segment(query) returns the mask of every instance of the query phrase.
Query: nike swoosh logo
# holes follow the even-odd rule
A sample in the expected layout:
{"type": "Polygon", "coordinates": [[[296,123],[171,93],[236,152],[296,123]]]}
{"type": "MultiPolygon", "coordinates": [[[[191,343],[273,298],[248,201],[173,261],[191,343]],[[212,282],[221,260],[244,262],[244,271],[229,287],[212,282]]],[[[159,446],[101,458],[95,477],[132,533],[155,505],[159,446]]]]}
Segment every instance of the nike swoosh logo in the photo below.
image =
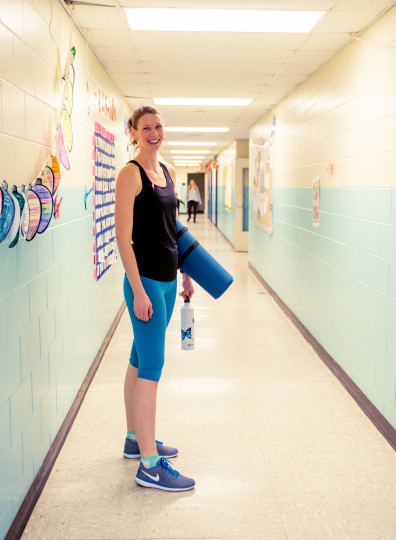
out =
{"type": "Polygon", "coordinates": [[[142,472],[147,476],[154,481],[158,482],[160,477],[158,473],[157,474],[155,477],[142,470],[141,472],[142,472]]]}

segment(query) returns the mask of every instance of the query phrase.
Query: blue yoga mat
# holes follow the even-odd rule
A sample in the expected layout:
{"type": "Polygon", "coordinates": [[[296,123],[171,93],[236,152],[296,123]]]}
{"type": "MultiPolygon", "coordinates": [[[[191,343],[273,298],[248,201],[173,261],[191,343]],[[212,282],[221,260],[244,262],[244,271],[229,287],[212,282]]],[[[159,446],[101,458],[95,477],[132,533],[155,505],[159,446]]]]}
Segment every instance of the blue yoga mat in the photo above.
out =
{"type": "Polygon", "coordinates": [[[179,220],[176,220],[176,229],[179,263],[179,267],[185,272],[215,299],[218,299],[229,287],[233,281],[233,277],[214,259],[179,220]]]}

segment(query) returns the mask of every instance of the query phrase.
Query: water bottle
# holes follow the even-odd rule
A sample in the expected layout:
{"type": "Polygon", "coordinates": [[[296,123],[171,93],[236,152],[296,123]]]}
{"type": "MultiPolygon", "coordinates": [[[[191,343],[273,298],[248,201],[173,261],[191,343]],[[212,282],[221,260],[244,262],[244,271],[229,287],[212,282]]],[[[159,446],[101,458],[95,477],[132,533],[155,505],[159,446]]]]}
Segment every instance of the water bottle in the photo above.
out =
{"type": "Polygon", "coordinates": [[[183,350],[194,350],[194,310],[190,302],[189,298],[186,298],[181,308],[181,346],[183,350]]]}

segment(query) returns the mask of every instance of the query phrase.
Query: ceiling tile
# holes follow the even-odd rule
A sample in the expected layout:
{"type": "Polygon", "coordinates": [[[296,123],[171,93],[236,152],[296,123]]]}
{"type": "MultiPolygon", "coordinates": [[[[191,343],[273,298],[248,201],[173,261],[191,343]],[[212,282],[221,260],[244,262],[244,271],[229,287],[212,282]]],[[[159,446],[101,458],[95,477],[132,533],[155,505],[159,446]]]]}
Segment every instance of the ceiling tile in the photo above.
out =
{"type": "Polygon", "coordinates": [[[142,72],[141,65],[137,62],[127,61],[109,61],[111,60],[105,62],[105,65],[108,70],[113,73],[117,73],[138,74],[142,72]]]}
{"type": "Polygon", "coordinates": [[[125,47],[127,43],[129,46],[128,35],[128,31],[116,30],[105,30],[89,29],[85,31],[88,42],[94,46],[109,47],[125,47]]]}
{"type": "Polygon", "coordinates": [[[126,30],[128,27],[125,22],[124,12],[120,9],[111,7],[83,6],[76,6],[76,20],[79,26],[83,28],[107,29],[109,30],[121,28],[126,30]]]}
{"type": "Polygon", "coordinates": [[[178,88],[187,82],[189,85],[193,85],[197,88],[220,85],[229,84],[230,86],[229,90],[232,92],[234,85],[247,85],[256,84],[264,85],[268,83],[272,80],[273,76],[269,75],[251,74],[244,74],[243,78],[237,77],[235,72],[227,74],[222,73],[218,74],[209,70],[206,74],[204,81],[199,79],[199,84],[194,74],[190,74],[188,79],[184,73],[170,74],[145,74],[145,80],[151,84],[168,84],[173,86],[173,89],[178,88]]]}
{"type": "Polygon", "coordinates": [[[330,58],[334,56],[334,50],[316,50],[318,51],[310,50],[297,50],[293,55],[290,60],[291,63],[295,63],[320,64],[327,62],[330,58]]]}
{"type": "MultiPolygon", "coordinates": [[[[256,48],[242,50],[238,48],[226,49],[219,47],[215,50],[211,49],[203,49],[199,47],[187,49],[179,54],[179,58],[188,60],[191,62],[210,62],[216,66],[218,62],[237,62],[260,63],[283,63],[288,61],[294,54],[293,50],[275,51],[268,51],[260,47],[256,48]]],[[[162,48],[158,50],[154,49],[137,49],[136,53],[141,61],[168,61],[170,56],[174,54],[174,48],[162,48]]]]}
{"type": "Polygon", "coordinates": [[[243,50],[260,48],[260,50],[270,51],[274,50],[283,51],[296,50],[303,44],[306,39],[306,34],[252,33],[242,33],[222,32],[218,33],[204,32],[162,32],[140,31],[131,31],[131,37],[134,47],[138,49],[143,48],[148,48],[155,49],[170,48],[178,54],[183,51],[191,49],[203,48],[216,50],[217,48],[230,49],[238,48],[243,50]]]}
{"type": "Polygon", "coordinates": [[[142,103],[153,104],[153,97],[197,97],[250,97],[254,100],[249,107],[161,107],[166,123],[176,125],[220,125],[230,127],[230,132],[217,138],[218,144],[213,153],[243,133],[272,107],[326,62],[352,39],[352,34],[358,32],[376,18],[379,12],[395,4],[388,0],[244,0],[243,7],[249,9],[276,9],[325,10],[326,14],[311,34],[178,32],[155,32],[129,31],[124,11],[118,6],[143,7],[184,7],[241,9],[241,0],[102,0],[107,3],[115,3],[118,7],[114,9],[83,6],[76,6],[76,20],[97,56],[104,65],[117,86],[128,96],[128,103],[132,109],[142,103]]]}
{"type": "MultiPolygon", "coordinates": [[[[241,9],[241,0],[172,0],[171,6],[174,8],[225,9],[241,9]]],[[[244,0],[243,5],[244,9],[288,9],[292,10],[296,9],[296,0],[244,0]]],[[[303,10],[323,10],[332,9],[336,3],[336,0],[298,0],[298,9],[303,10]]],[[[169,0],[122,0],[122,7],[128,7],[165,8],[170,6],[169,0]]]]}
{"type": "Polygon", "coordinates": [[[377,10],[381,11],[389,8],[394,5],[394,0],[338,0],[334,9],[334,10],[353,11],[375,11],[377,10]]]}
{"type": "Polygon", "coordinates": [[[310,35],[300,49],[301,50],[330,50],[337,51],[347,43],[351,38],[351,34],[347,33],[333,34],[322,34],[321,33],[310,35]]]}
{"type": "MultiPolygon", "coordinates": [[[[213,65],[209,62],[205,63],[175,62],[168,61],[167,63],[161,62],[141,62],[140,65],[143,73],[150,74],[156,73],[179,74],[181,73],[185,75],[192,74],[196,76],[201,75],[205,76],[213,69],[213,65]]],[[[234,75],[237,73],[241,76],[246,74],[253,75],[272,75],[277,73],[283,66],[283,64],[257,64],[243,63],[239,64],[235,63],[223,63],[216,66],[216,73],[222,74],[227,73],[234,75]]]]}
{"type": "Polygon", "coordinates": [[[315,33],[328,33],[357,32],[368,25],[380,12],[378,11],[337,11],[326,14],[321,21],[320,20],[315,29],[315,33]]]}
{"type": "Polygon", "coordinates": [[[96,55],[104,62],[109,61],[135,61],[139,59],[135,51],[130,46],[116,47],[106,47],[96,46],[94,49],[96,55]]]}

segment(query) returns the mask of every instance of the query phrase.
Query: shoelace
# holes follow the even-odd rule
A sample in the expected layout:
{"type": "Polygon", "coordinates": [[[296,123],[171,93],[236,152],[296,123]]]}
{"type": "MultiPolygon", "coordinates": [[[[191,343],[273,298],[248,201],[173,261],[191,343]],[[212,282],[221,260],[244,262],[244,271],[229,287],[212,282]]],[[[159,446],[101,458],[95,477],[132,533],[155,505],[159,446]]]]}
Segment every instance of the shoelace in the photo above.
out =
{"type": "Polygon", "coordinates": [[[167,470],[167,472],[173,476],[177,477],[181,474],[180,473],[172,468],[169,461],[167,459],[163,458],[161,458],[159,463],[158,465],[163,467],[163,468],[167,470]]]}

